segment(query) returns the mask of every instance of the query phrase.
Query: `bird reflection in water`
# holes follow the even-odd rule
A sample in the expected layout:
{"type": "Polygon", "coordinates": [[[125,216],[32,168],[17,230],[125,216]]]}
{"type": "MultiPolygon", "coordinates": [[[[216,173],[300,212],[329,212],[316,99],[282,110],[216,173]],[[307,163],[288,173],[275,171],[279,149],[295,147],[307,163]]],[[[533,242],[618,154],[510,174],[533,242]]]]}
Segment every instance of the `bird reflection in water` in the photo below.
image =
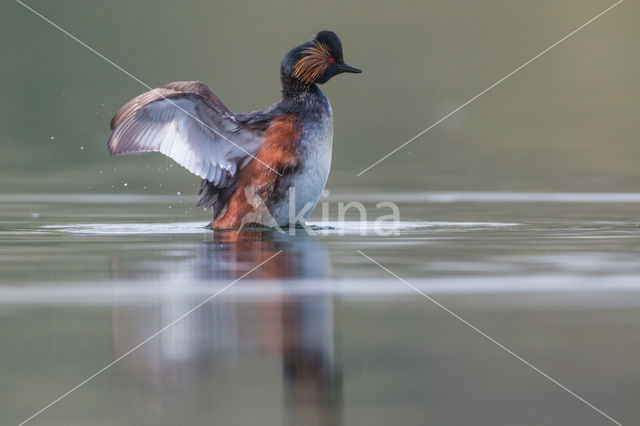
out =
{"type": "MultiPolygon", "coordinates": [[[[279,284],[281,291],[252,296],[245,293],[223,293],[187,316],[121,361],[121,367],[146,389],[149,385],[158,393],[141,397],[160,417],[166,409],[165,399],[185,397],[184,391],[172,393],[170,388],[191,389],[187,394],[204,399],[203,406],[216,412],[218,395],[224,394],[225,380],[236,381],[241,388],[240,360],[258,356],[260,361],[280,359],[282,379],[282,396],[274,399],[284,401],[284,416],[288,424],[321,425],[341,424],[341,374],[335,358],[332,295],[295,291],[295,286],[305,286],[305,278],[330,278],[330,259],[325,245],[302,231],[293,236],[268,231],[216,232],[196,248],[196,255],[176,262],[157,264],[146,273],[119,262],[112,263],[112,275],[118,279],[141,279],[158,276],[158,286],[171,286],[162,290],[160,299],[144,305],[117,305],[113,312],[113,334],[116,357],[124,353],[208,297],[179,291],[181,286],[206,285],[207,281],[217,282],[211,293],[218,291],[220,282],[229,283],[278,252],[282,252],[246,277],[245,281],[266,280],[265,285],[279,284]]],[[[256,383],[273,381],[273,375],[260,372],[261,377],[250,380],[256,383]]],[[[273,384],[264,388],[273,393],[273,384]]],[[[242,280],[233,285],[243,286],[242,280]]]]}

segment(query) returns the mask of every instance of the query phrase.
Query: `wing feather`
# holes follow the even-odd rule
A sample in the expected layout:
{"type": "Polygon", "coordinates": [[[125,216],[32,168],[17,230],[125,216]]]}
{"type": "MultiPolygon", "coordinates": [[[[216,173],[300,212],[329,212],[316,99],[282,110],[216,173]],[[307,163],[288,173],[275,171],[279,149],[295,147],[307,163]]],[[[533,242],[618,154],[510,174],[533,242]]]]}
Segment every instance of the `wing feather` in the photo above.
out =
{"type": "Polygon", "coordinates": [[[255,155],[262,141],[261,132],[241,126],[235,116],[205,84],[200,82],[176,82],[142,94],[128,102],[114,117],[111,122],[113,133],[107,144],[110,154],[122,154],[134,152],[159,152],[171,158],[191,172],[212,183],[217,187],[223,187],[235,180],[235,173],[248,157],[255,155]]]}

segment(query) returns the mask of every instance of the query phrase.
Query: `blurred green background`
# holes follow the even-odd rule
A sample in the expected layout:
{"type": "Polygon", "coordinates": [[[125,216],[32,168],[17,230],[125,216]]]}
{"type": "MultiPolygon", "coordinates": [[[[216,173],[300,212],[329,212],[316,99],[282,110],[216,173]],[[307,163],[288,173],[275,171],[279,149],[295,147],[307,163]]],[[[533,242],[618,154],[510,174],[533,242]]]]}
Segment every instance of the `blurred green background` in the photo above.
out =
{"type": "MultiPolygon", "coordinates": [[[[177,80],[203,80],[235,111],[263,109],[279,98],[279,61],[286,51],[324,29],[335,30],[342,39],[346,62],[363,69],[364,74],[339,76],[322,87],[334,106],[335,124],[333,168],[328,187],[365,190],[447,190],[638,191],[640,187],[638,109],[636,95],[640,86],[638,3],[626,1],[361,177],[355,174],[614,3],[600,0],[549,1],[399,1],[395,2],[343,1],[304,2],[126,1],[28,0],[28,4],[153,87],[177,80]]],[[[146,89],[17,3],[5,0],[0,7],[3,94],[0,98],[0,192],[194,193],[199,180],[160,155],[109,158],[105,148],[111,115],[124,103],[146,89]]]]}

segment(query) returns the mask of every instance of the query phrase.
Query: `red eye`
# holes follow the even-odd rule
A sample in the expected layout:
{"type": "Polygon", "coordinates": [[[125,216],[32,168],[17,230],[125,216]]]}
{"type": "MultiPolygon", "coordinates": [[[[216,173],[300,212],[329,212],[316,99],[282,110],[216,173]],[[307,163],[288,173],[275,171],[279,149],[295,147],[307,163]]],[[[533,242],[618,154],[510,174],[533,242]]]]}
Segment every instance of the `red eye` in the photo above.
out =
{"type": "Polygon", "coordinates": [[[335,61],[335,59],[331,57],[329,57],[328,62],[330,63],[334,63],[335,61]]]}

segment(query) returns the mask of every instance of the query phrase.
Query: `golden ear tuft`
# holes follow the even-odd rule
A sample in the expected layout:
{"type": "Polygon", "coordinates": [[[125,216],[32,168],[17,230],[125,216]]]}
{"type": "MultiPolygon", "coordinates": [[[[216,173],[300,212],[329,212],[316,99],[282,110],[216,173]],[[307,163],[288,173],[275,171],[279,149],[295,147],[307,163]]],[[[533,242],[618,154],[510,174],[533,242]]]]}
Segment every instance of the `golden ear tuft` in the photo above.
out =
{"type": "Polygon", "coordinates": [[[294,76],[300,80],[303,84],[310,85],[320,77],[325,71],[329,65],[330,51],[323,43],[315,42],[313,46],[307,48],[302,52],[304,56],[297,62],[294,68],[294,76]]]}

